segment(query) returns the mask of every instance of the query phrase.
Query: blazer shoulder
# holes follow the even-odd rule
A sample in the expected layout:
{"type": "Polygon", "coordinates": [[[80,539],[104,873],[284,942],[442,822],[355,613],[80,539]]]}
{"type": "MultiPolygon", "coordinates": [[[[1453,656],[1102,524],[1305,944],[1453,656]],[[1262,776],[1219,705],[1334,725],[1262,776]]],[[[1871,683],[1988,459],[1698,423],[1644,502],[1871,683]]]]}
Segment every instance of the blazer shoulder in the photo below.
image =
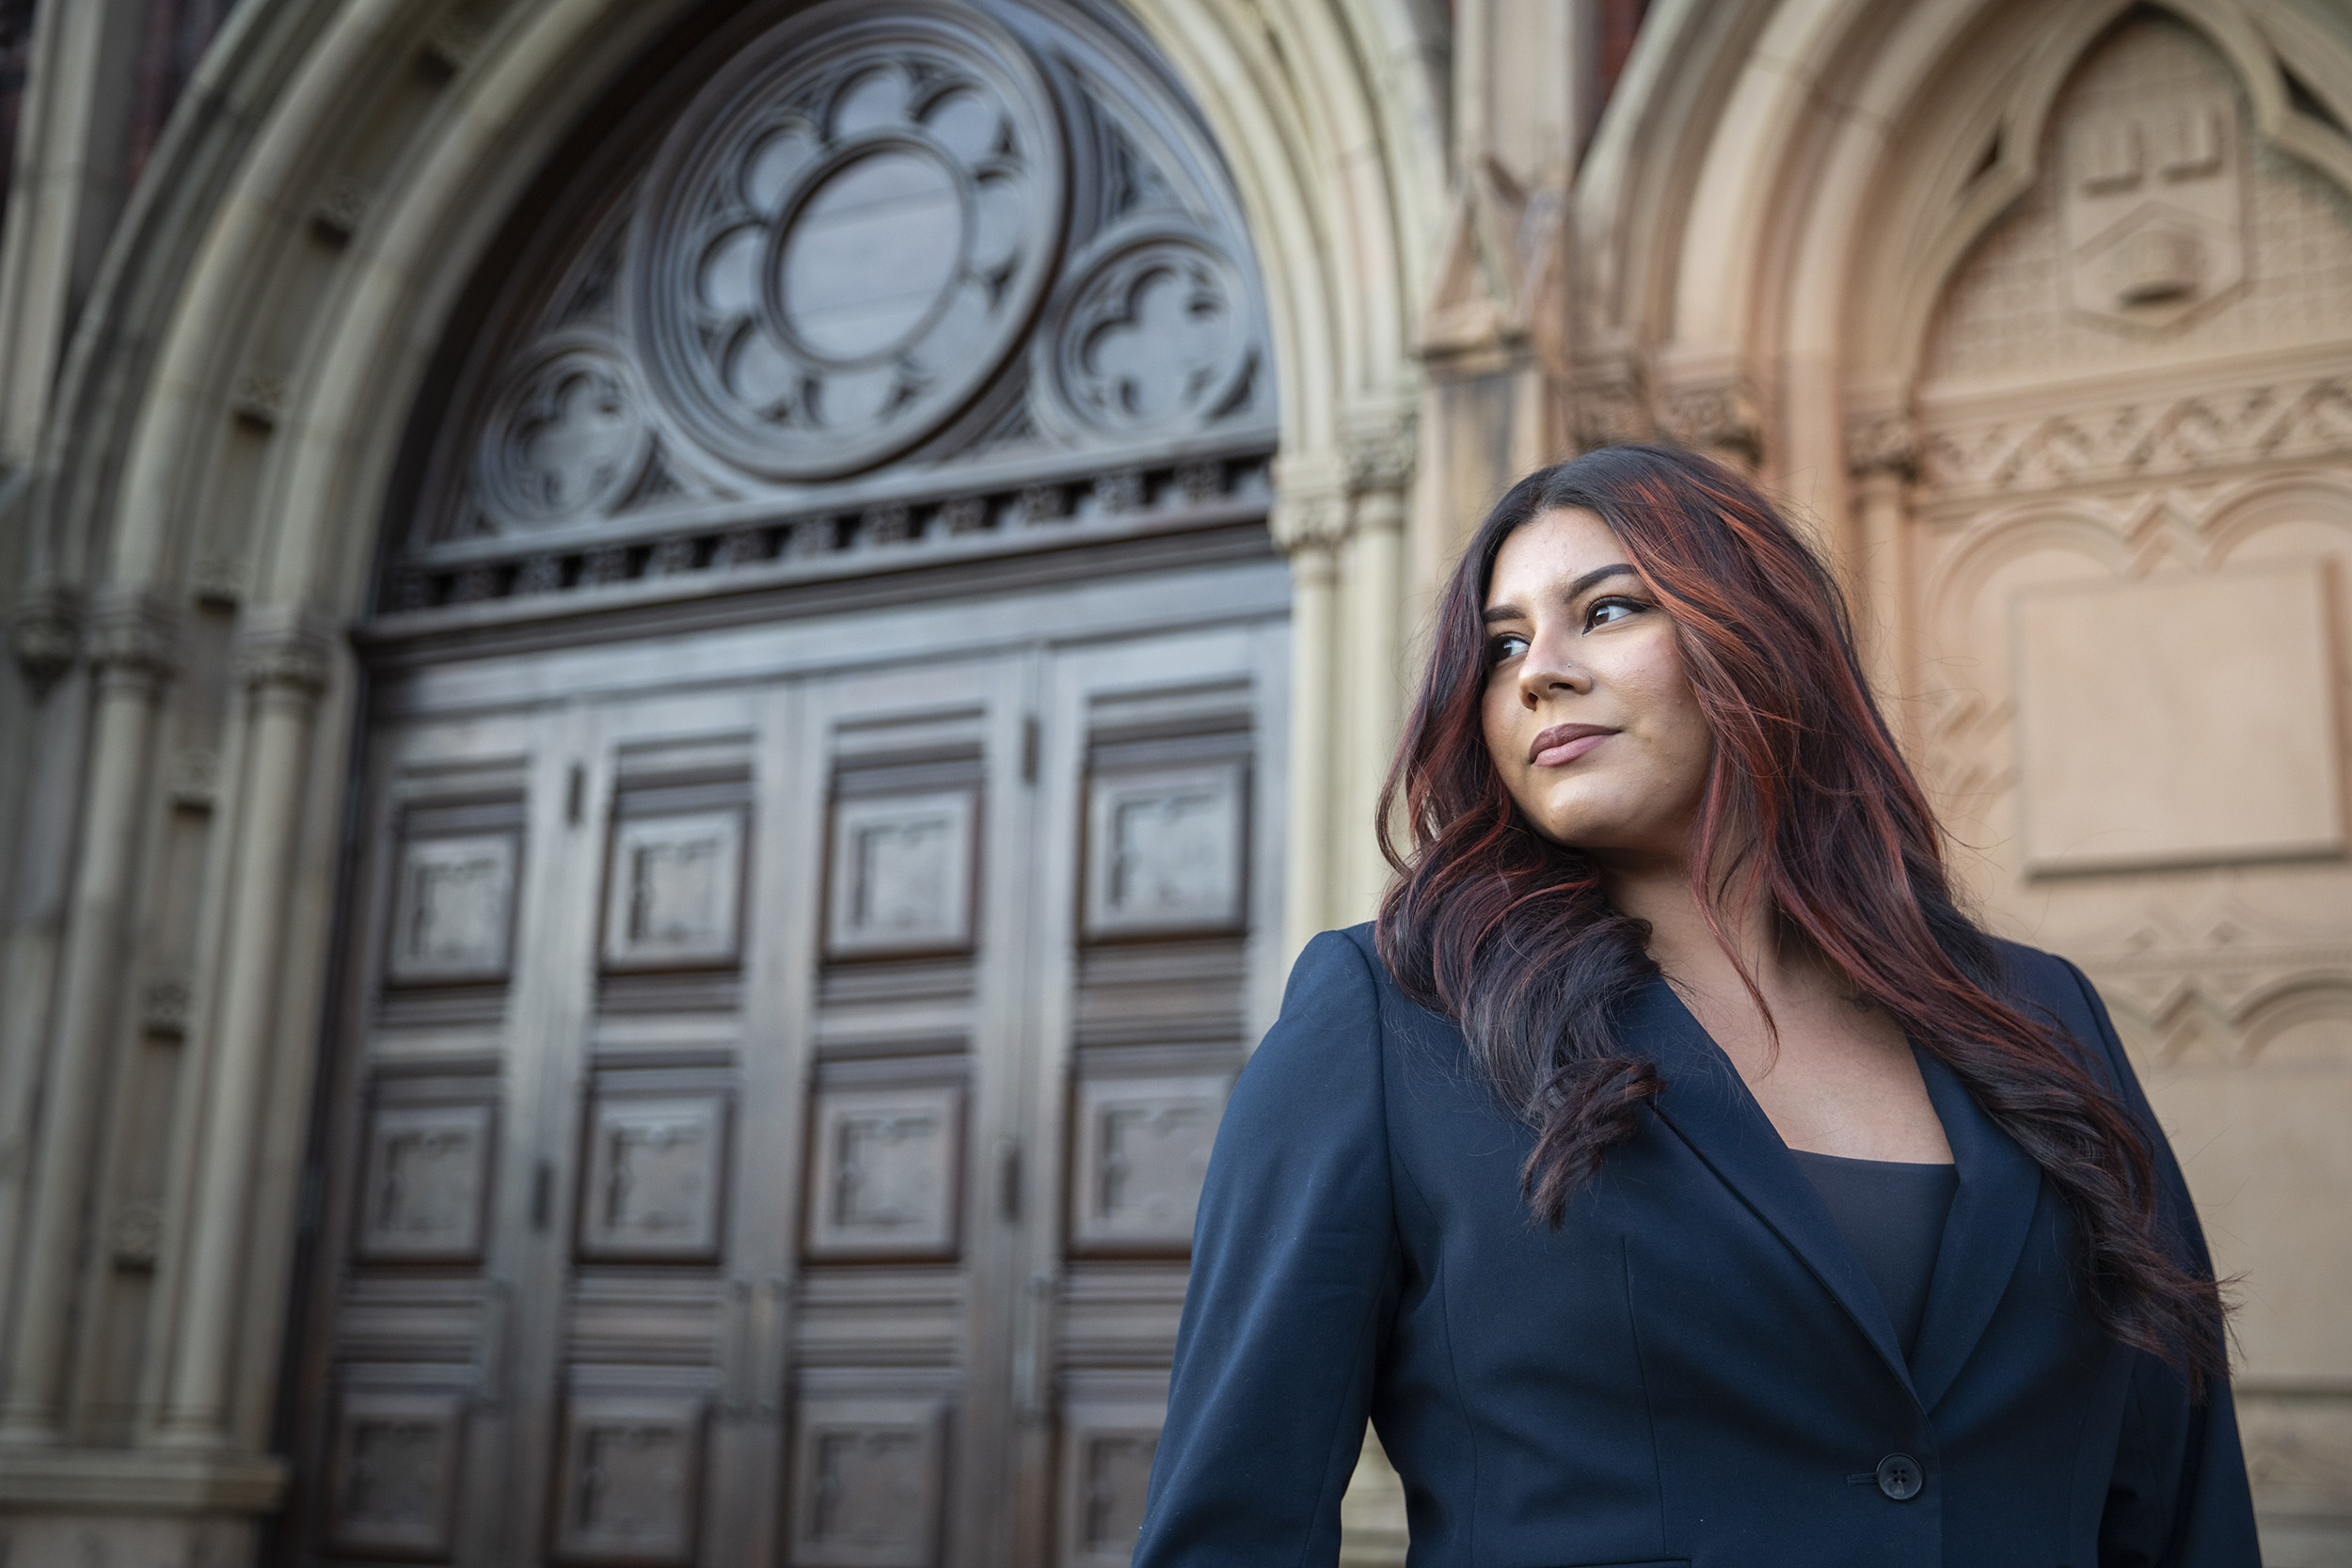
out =
{"type": "Polygon", "coordinates": [[[2064,957],[2017,942],[1994,938],[2007,987],[2014,998],[2056,1022],[2075,1042],[2079,1050],[2119,1086],[2137,1083],[2102,997],[2083,971],[2064,957]]]}

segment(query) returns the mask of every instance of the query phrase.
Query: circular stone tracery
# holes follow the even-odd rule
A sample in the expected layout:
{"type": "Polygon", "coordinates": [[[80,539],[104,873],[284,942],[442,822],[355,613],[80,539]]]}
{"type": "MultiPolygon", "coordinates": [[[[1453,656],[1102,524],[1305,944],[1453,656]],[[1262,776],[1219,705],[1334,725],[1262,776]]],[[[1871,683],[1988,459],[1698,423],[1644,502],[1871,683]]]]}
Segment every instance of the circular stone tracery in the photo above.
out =
{"type": "Polygon", "coordinates": [[[968,9],[916,6],[880,14],[849,0],[803,12],[738,55],[688,110],[655,159],[631,236],[623,306],[653,393],[687,436],[720,458],[777,481],[831,479],[886,460],[914,445],[961,410],[1017,348],[1054,264],[1065,206],[1061,152],[1051,94],[1016,40],[968,9]]]}

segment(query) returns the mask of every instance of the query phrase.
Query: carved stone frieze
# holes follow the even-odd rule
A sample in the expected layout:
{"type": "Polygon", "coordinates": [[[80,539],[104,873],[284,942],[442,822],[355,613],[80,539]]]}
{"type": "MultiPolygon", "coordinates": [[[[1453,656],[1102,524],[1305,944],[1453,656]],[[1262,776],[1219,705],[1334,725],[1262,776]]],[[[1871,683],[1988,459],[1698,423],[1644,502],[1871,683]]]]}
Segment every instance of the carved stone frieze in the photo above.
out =
{"type": "Polygon", "coordinates": [[[861,546],[910,552],[1020,546],[1041,529],[1073,539],[1164,527],[1189,515],[1231,515],[1235,509],[1263,506],[1268,485],[1263,457],[1187,461],[1114,469],[1089,482],[1019,484],[942,497],[913,496],[846,511],[827,510],[750,525],[710,524],[642,543],[584,542],[570,549],[523,548],[458,562],[412,563],[393,572],[381,603],[385,614],[405,614],[533,596],[671,582],[687,589],[721,574],[756,570],[783,577],[808,572],[836,573],[861,546]]]}
{"type": "Polygon", "coordinates": [[[2275,459],[2352,451],[2352,376],[2326,375],[2296,382],[2202,390],[2168,398],[2038,416],[1953,423],[1930,431],[1922,446],[1922,467],[1929,484],[1947,492],[2035,489],[2115,477],[2169,474],[2275,459]]]}

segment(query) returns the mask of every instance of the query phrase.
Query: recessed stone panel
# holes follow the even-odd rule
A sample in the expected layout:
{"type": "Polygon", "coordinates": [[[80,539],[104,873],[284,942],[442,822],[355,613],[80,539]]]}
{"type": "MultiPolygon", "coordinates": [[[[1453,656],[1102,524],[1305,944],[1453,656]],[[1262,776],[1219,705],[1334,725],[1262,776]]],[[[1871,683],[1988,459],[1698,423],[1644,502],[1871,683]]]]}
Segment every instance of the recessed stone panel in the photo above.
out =
{"type": "Polygon", "coordinates": [[[724,1095],[711,1094],[663,1097],[599,1096],[591,1111],[579,1243],[583,1259],[708,1261],[719,1257],[727,1164],[727,1102],[724,1095]]]}
{"type": "Polygon", "coordinates": [[[425,1561],[446,1560],[452,1550],[452,1528],[460,1466],[464,1402],[454,1391],[349,1389],[340,1397],[334,1429],[328,1523],[329,1544],[339,1553],[378,1555],[425,1561]]]}
{"type": "Polygon", "coordinates": [[[388,979],[396,984],[501,980],[509,968],[517,854],[516,836],[509,832],[468,836],[412,840],[402,846],[387,962],[388,979]]]}
{"type": "Polygon", "coordinates": [[[2026,593],[2012,604],[2020,790],[2026,865],[2040,873],[2116,870],[2341,853],[2345,845],[2341,763],[2324,580],[2312,565],[2287,565],[2026,593]]]}
{"type": "Polygon", "coordinates": [[[374,1105],[371,1113],[355,1252],[365,1261],[469,1263],[480,1261],[489,1177],[494,1110],[485,1104],[392,1104],[374,1105]]]}
{"type": "Polygon", "coordinates": [[[790,1510],[789,1561],[797,1568],[926,1568],[935,1560],[941,1522],[944,1409],[933,1400],[827,1397],[803,1400],[795,1424],[790,1510]]]}
{"type": "Polygon", "coordinates": [[[834,806],[827,921],[827,950],[836,958],[877,958],[969,949],[973,940],[974,832],[977,802],[973,791],[961,789],[917,795],[842,798],[834,806]]]}
{"type": "Polygon", "coordinates": [[[956,1253],[961,1194],[962,1092],[951,1085],[825,1090],[818,1095],[806,1233],[807,1254],[814,1259],[890,1258],[952,1258],[956,1253]]]}
{"type": "Polygon", "coordinates": [[[1231,1081],[1224,1074],[1158,1078],[1108,1078],[1081,1080],[1076,1096],[1077,1134],[1072,1194],[1072,1242],[1075,1250],[1181,1254],[1188,1250],[1208,1160],[1231,1081]]]}
{"type": "Polygon", "coordinates": [[[606,909],[604,957],[608,970],[724,966],[738,962],[743,828],[741,813],[730,810],[687,816],[625,819],[615,826],[606,909]]]}
{"type": "Polygon", "coordinates": [[[1086,932],[1096,939],[1233,930],[1243,924],[1246,854],[1245,766],[1235,762],[1162,771],[1099,775],[1091,782],[1084,906],[1086,932]]]}
{"type": "Polygon", "coordinates": [[[564,1561],[666,1567],[692,1562],[699,1509],[705,1403],[692,1394],[575,1392],[570,1401],[560,1464],[553,1546],[557,1557],[564,1561]]]}

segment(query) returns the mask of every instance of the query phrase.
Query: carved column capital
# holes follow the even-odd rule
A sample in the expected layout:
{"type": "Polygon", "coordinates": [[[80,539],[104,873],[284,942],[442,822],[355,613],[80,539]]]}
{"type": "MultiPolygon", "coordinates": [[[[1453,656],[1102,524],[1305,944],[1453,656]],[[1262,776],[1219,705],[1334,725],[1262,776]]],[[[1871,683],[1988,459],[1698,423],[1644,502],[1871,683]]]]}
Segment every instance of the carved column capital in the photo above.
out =
{"type": "Polygon", "coordinates": [[[1581,450],[1650,439],[1657,433],[1641,363],[1629,355],[1583,362],[1575,369],[1572,418],[1576,443],[1581,450]]]}
{"type": "Polygon", "coordinates": [[[1287,555],[1296,557],[1303,552],[1334,550],[1346,540],[1351,519],[1350,498],[1343,488],[1332,486],[1299,490],[1286,490],[1279,494],[1269,515],[1268,526],[1277,545],[1287,555]]]}
{"type": "Polygon", "coordinates": [[[101,590],[92,602],[88,653],[102,683],[159,687],[177,672],[180,657],[179,615],[169,604],[139,587],[111,587],[101,590]]]}
{"type": "Polygon", "coordinates": [[[1351,435],[1343,445],[1349,489],[1358,495],[1377,491],[1400,494],[1410,489],[1416,472],[1418,454],[1418,412],[1408,410],[1389,420],[1369,426],[1351,435]]]}
{"type": "Polygon", "coordinates": [[[1675,443],[1693,451],[1728,453],[1753,466],[1762,462],[1764,442],[1759,401],[1745,377],[1731,377],[1683,386],[1667,393],[1662,421],[1666,435],[1675,443]]]}
{"type": "Polygon", "coordinates": [[[258,697],[278,694],[309,701],[316,698],[327,686],[333,667],[334,641],[324,621],[303,608],[280,606],[250,611],[240,633],[235,661],[240,681],[258,697]]]}
{"type": "Polygon", "coordinates": [[[33,587],[21,597],[12,618],[11,641],[15,657],[37,698],[43,695],[70,669],[80,652],[82,628],[81,607],[78,596],[65,584],[50,583],[33,587]]]}
{"type": "Polygon", "coordinates": [[[1915,477],[1919,453],[1919,442],[1916,425],[1907,413],[1898,410],[1857,415],[1848,420],[1844,438],[1849,473],[1858,480],[1883,475],[1905,483],[1915,477]]]}

